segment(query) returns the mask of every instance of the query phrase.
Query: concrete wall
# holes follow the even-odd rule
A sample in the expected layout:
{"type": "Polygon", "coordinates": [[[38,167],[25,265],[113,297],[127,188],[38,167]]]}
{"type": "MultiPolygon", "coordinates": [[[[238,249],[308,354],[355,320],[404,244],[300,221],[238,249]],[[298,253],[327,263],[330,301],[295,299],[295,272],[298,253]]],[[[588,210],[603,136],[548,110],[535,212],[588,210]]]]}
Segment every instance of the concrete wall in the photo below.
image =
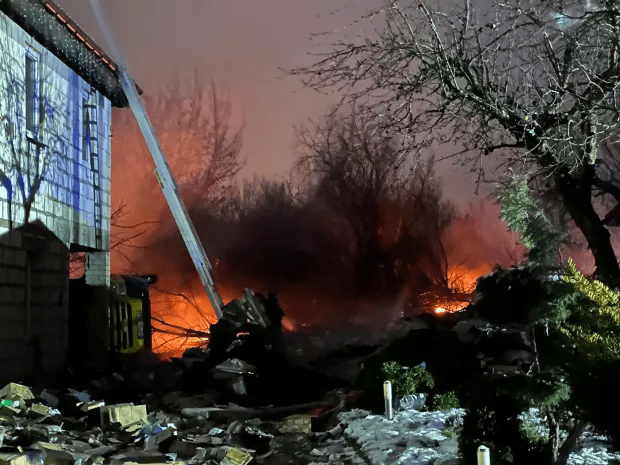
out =
{"type": "Polygon", "coordinates": [[[47,379],[52,375],[61,373],[65,362],[68,343],[68,275],[67,247],[42,224],[38,221],[0,236],[0,383],[15,381],[35,382],[47,379]]]}

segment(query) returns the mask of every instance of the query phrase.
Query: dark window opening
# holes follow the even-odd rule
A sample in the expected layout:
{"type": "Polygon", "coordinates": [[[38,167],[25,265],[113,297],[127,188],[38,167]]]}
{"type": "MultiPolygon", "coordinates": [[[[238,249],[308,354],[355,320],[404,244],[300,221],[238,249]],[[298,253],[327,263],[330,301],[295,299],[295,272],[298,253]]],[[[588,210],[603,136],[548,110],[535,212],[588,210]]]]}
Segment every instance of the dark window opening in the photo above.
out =
{"type": "Polygon", "coordinates": [[[25,92],[26,90],[26,127],[28,131],[35,132],[36,128],[36,101],[37,95],[36,88],[37,84],[36,73],[36,69],[37,61],[31,57],[27,55],[26,60],[25,92]]]}

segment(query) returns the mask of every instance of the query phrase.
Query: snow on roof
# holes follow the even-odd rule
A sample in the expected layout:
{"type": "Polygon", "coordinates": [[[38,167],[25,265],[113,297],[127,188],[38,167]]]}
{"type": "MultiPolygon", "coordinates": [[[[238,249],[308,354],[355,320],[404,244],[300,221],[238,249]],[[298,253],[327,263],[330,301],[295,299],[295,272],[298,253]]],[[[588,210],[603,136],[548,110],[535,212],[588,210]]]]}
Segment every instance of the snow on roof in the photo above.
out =
{"type": "MultiPolygon", "coordinates": [[[[85,80],[99,91],[112,102],[113,106],[120,107],[128,106],[127,100],[116,74],[118,67],[108,55],[55,3],[49,0],[0,0],[0,9],[15,22],[85,80]]],[[[137,86],[138,93],[142,93],[141,89],[137,86]]]]}

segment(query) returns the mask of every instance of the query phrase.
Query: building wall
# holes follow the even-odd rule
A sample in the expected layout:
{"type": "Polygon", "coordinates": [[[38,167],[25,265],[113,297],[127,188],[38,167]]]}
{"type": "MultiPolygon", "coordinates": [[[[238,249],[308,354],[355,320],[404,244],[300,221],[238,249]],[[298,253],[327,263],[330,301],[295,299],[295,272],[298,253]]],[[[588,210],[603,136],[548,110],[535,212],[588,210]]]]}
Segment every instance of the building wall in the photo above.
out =
{"type": "Polygon", "coordinates": [[[4,127],[0,128],[0,186],[0,235],[24,222],[28,201],[33,201],[28,221],[40,220],[67,246],[73,244],[95,250],[109,250],[110,184],[110,144],[111,103],[46,49],[36,42],[2,13],[0,13],[0,116],[4,127]],[[38,114],[36,118],[36,131],[28,131],[26,121],[28,116],[26,106],[26,57],[34,60],[38,77],[37,93],[35,103],[38,114]],[[95,105],[90,114],[97,120],[96,131],[92,125],[90,140],[84,121],[84,103],[95,105]],[[40,143],[38,151],[30,139],[40,143]],[[98,154],[98,160],[91,155],[91,151],[98,154]]]}
{"type": "Polygon", "coordinates": [[[86,282],[103,290],[96,311],[107,316],[107,288],[109,284],[109,272],[111,103],[0,11],[0,381],[20,381],[34,375],[33,381],[45,380],[45,374],[58,373],[66,360],[68,324],[68,249],[87,251],[86,282]],[[96,120],[96,125],[88,125],[86,119],[96,120]]]}
{"type": "Polygon", "coordinates": [[[69,299],[67,247],[47,229],[43,223],[37,221],[0,236],[0,383],[19,381],[35,384],[46,380],[53,375],[61,373],[67,356],[68,340],[68,307],[69,299]]]}

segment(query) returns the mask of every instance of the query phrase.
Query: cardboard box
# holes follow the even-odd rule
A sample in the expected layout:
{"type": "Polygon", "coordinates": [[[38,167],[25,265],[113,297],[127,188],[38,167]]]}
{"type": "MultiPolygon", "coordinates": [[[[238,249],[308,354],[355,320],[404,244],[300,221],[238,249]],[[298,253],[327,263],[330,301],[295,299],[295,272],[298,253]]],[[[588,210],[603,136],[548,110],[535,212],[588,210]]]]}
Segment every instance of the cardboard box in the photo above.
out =
{"type": "Polygon", "coordinates": [[[224,458],[221,462],[221,465],[246,465],[253,460],[253,454],[249,451],[241,449],[235,448],[228,449],[224,458]]]}
{"type": "Polygon", "coordinates": [[[0,453],[0,465],[32,465],[37,463],[35,459],[38,454],[26,453],[0,453]]]}
{"type": "Polygon", "coordinates": [[[85,412],[89,412],[92,410],[105,406],[105,401],[88,401],[90,402],[85,402],[78,404],[81,411],[85,412]]]}
{"type": "Polygon", "coordinates": [[[278,431],[281,433],[310,433],[312,425],[311,421],[312,417],[311,414],[298,414],[285,417],[278,427],[278,431]]]}
{"type": "Polygon", "coordinates": [[[4,405],[0,405],[0,416],[9,418],[14,416],[20,413],[20,409],[4,405]]]}
{"type": "Polygon", "coordinates": [[[126,404],[119,404],[100,407],[101,423],[102,427],[108,426],[114,423],[120,424],[121,428],[131,432],[136,431],[144,426],[148,422],[146,405],[134,405],[131,403],[126,404]]]}
{"type": "Polygon", "coordinates": [[[15,383],[10,383],[0,390],[0,398],[14,400],[25,400],[34,399],[34,395],[28,387],[15,383]]]}
{"type": "Polygon", "coordinates": [[[46,415],[50,415],[52,410],[48,407],[44,405],[39,403],[35,403],[30,407],[30,411],[36,414],[44,416],[46,415]]]}

